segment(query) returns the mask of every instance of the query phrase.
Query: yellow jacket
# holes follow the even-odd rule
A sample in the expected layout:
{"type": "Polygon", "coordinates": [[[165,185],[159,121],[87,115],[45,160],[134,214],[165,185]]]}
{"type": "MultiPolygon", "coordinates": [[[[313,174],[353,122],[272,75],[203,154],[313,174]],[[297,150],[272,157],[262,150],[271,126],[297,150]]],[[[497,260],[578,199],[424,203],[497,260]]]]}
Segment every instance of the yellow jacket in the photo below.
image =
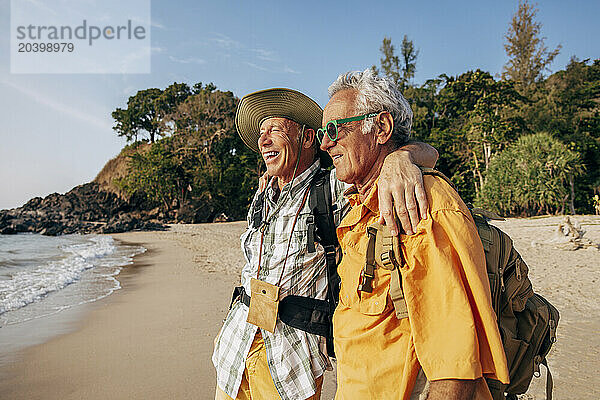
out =
{"type": "MultiPolygon", "coordinates": [[[[413,236],[401,235],[401,245],[406,264],[401,270],[403,289],[410,317],[397,320],[389,295],[390,270],[376,268],[372,294],[358,291],[368,240],[365,228],[379,219],[377,184],[362,204],[357,193],[346,195],[353,206],[336,231],[344,254],[338,269],[341,279],[340,303],[334,315],[334,331],[338,386],[337,399],[409,399],[418,371],[422,368],[428,380],[494,378],[508,384],[509,377],[503,348],[492,305],[483,248],[469,211],[456,192],[440,178],[435,176],[423,176],[430,207],[428,218],[420,222],[413,236]]],[[[480,379],[477,398],[491,398],[484,381],[480,379]]]]}

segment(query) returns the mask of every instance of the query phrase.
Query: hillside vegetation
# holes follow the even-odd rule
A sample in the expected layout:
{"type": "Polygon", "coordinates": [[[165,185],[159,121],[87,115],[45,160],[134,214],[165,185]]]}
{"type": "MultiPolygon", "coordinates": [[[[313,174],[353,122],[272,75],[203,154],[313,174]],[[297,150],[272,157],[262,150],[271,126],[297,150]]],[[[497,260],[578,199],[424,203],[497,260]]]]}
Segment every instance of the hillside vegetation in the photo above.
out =
{"type": "MultiPolygon", "coordinates": [[[[439,150],[440,157],[437,167],[454,182],[464,200],[489,208],[506,216],[520,216],[544,214],[600,212],[600,60],[578,60],[574,55],[565,69],[546,76],[549,66],[561,48],[548,50],[541,35],[541,24],[535,21],[536,7],[521,1],[505,35],[508,60],[500,77],[479,69],[470,70],[456,76],[442,74],[416,86],[412,81],[417,67],[418,49],[405,35],[398,55],[390,37],[383,40],[379,67],[373,66],[374,71],[393,80],[408,99],[414,112],[413,129],[414,138],[431,144],[439,150]]],[[[182,221],[195,222],[209,221],[223,212],[232,219],[243,219],[261,174],[262,160],[242,143],[235,130],[234,119],[238,99],[231,92],[218,90],[214,85],[175,83],[164,89],[152,88],[142,90],[128,99],[127,107],[113,112],[116,133],[132,143],[106,165],[95,181],[109,190],[148,207],[156,207],[182,221]]]]}
{"type": "Polygon", "coordinates": [[[139,144],[135,146],[125,146],[117,156],[109,160],[98,174],[93,181],[94,182],[99,184],[101,189],[118,195],[123,198],[129,197],[116,183],[128,176],[130,167],[130,158],[135,152],[144,153],[151,149],[150,144],[142,142],[136,142],[139,144]]]}

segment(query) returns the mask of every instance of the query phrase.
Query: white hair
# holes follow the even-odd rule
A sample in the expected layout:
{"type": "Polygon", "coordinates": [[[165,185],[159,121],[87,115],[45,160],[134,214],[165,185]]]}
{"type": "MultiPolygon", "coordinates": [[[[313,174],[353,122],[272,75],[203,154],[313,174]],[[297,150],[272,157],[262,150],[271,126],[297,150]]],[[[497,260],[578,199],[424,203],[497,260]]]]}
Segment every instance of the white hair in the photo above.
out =
{"type": "MultiPolygon", "coordinates": [[[[406,143],[409,139],[411,132],[413,113],[409,104],[402,94],[392,81],[386,78],[376,75],[372,69],[367,69],[361,72],[359,71],[352,71],[339,75],[335,82],[330,85],[328,90],[330,98],[334,96],[338,91],[349,89],[354,89],[358,91],[355,103],[357,115],[361,115],[373,112],[377,112],[386,111],[390,113],[394,122],[394,128],[392,134],[392,141],[396,148],[406,143]]],[[[363,133],[367,134],[371,132],[374,126],[374,120],[370,118],[363,121],[363,133]]]]}

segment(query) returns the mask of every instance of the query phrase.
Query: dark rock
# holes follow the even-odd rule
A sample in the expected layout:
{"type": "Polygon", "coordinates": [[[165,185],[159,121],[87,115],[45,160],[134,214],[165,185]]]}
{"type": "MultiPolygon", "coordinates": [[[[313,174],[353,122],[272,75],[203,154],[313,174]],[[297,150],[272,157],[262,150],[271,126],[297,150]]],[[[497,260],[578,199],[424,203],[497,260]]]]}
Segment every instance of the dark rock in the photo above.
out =
{"type": "Polygon", "coordinates": [[[0,234],[13,234],[17,233],[13,228],[12,226],[5,226],[0,228],[0,234]]]}
{"type": "Polygon", "coordinates": [[[213,220],[213,222],[228,222],[232,220],[224,213],[219,213],[213,220]]]}
{"type": "Polygon", "coordinates": [[[49,222],[45,224],[45,225],[38,233],[49,236],[56,236],[62,233],[64,229],[64,227],[59,223],[55,223],[49,222]]]}
{"type": "Polygon", "coordinates": [[[195,208],[191,206],[186,204],[179,208],[177,211],[176,221],[179,223],[193,223],[197,222],[196,219],[196,210],[195,208]]]}
{"type": "MultiPolygon", "coordinates": [[[[125,201],[113,193],[102,190],[97,183],[87,183],[76,187],[63,195],[56,193],[51,194],[45,198],[37,197],[30,200],[21,207],[9,210],[0,210],[0,234],[13,234],[21,232],[32,232],[47,235],[55,235],[75,233],[113,233],[134,230],[162,230],[166,227],[155,220],[160,219],[165,222],[175,222],[176,215],[173,211],[160,214],[159,208],[152,209],[143,196],[139,195],[133,199],[134,203],[125,201]]],[[[193,209],[185,212],[193,213],[193,209]]]]}
{"type": "Polygon", "coordinates": [[[12,220],[11,224],[13,228],[16,232],[31,232],[34,227],[35,223],[31,219],[25,218],[17,218],[12,220]]]}

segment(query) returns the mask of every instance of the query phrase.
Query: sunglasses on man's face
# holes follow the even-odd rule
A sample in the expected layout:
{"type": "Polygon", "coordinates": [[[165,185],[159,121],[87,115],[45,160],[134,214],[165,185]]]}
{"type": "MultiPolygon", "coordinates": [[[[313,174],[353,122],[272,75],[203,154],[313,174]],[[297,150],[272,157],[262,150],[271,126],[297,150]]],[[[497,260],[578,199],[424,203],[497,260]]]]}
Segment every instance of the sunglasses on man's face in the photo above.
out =
{"type": "Polygon", "coordinates": [[[332,120],[327,123],[324,128],[319,128],[316,133],[317,139],[321,144],[325,134],[326,133],[330,140],[334,142],[338,140],[338,125],[344,124],[349,122],[358,121],[368,118],[376,117],[380,113],[369,113],[360,116],[356,116],[342,119],[332,120]]]}

